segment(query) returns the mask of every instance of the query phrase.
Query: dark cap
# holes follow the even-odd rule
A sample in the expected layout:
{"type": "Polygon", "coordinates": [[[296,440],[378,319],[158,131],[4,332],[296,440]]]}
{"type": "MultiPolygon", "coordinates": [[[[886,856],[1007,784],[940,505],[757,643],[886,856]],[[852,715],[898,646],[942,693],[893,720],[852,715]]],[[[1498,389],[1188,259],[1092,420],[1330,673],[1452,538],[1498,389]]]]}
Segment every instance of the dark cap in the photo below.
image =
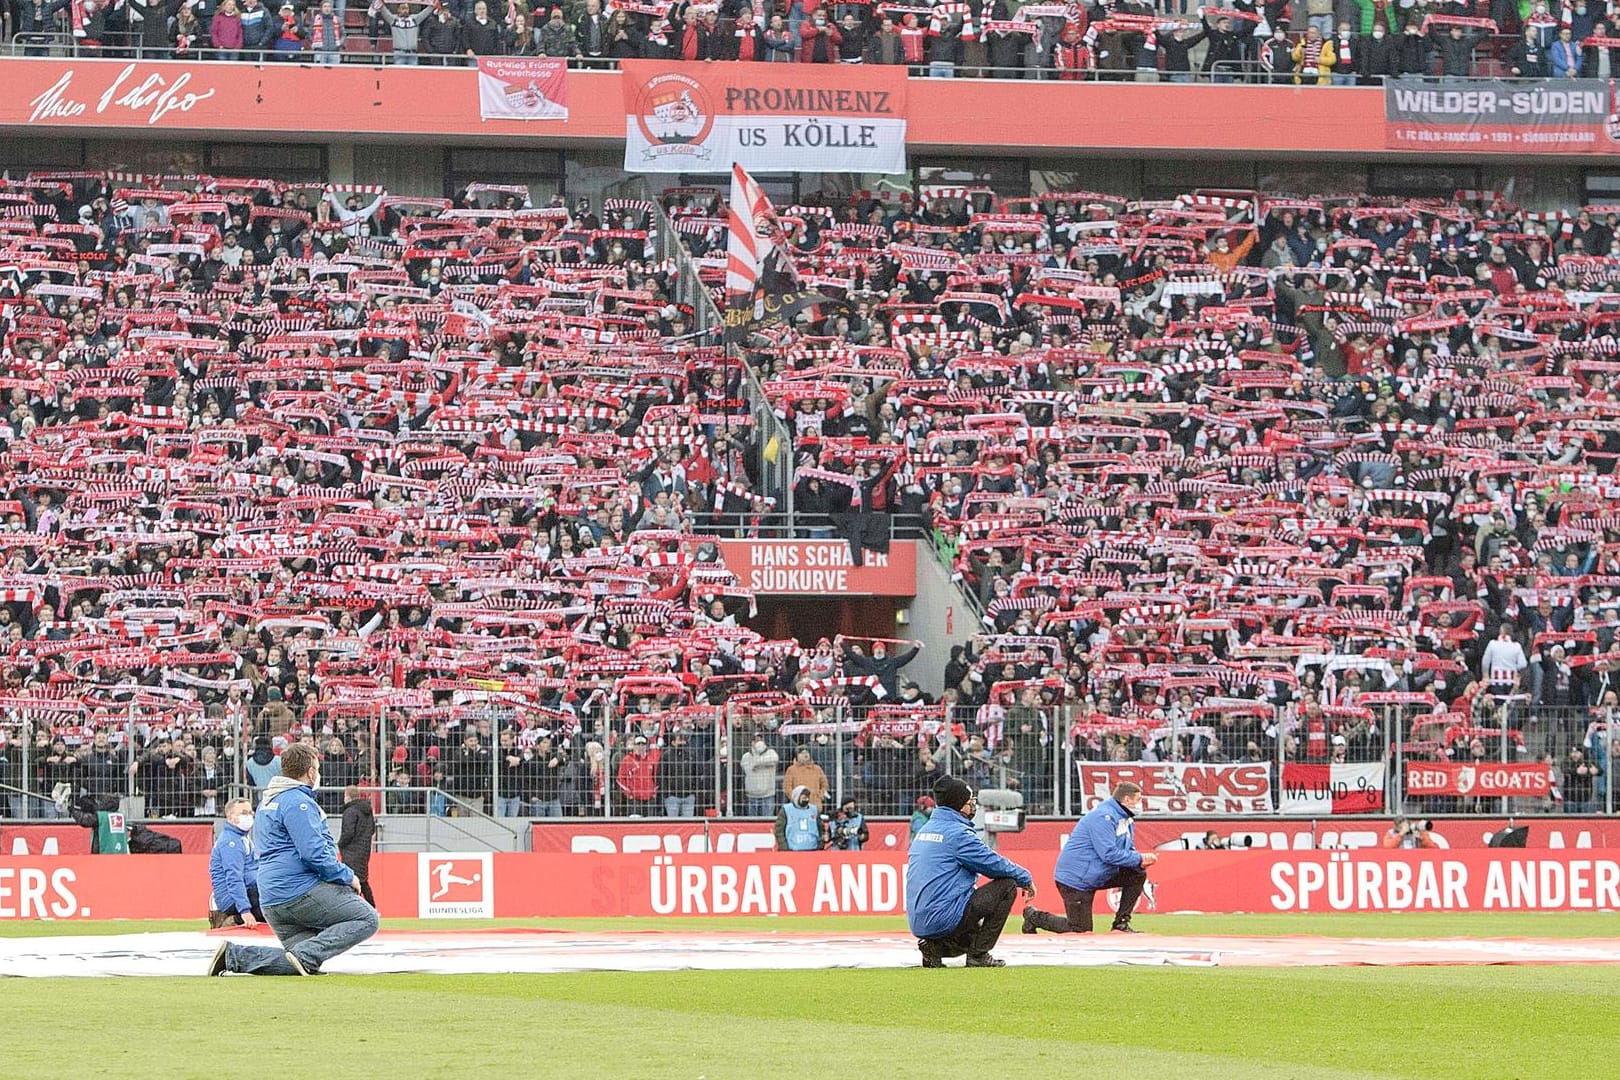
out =
{"type": "Polygon", "coordinates": [[[957,777],[945,777],[936,782],[933,789],[934,798],[938,805],[959,811],[963,809],[973,797],[973,792],[967,783],[957,777]]]}

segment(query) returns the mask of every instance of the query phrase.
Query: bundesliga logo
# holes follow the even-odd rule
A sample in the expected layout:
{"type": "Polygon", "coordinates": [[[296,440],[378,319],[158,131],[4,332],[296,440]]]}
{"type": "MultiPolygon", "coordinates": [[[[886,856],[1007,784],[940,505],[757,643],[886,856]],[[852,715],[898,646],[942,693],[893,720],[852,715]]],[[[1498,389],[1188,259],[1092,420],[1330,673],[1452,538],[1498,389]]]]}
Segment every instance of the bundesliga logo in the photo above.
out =
{"type": "Polygon", "coordinates": [[[418,896],[419,918],[488,918],[494,915],[493,862],[491,854],[445,855],[423,852],[418,856],[418,896]]]}

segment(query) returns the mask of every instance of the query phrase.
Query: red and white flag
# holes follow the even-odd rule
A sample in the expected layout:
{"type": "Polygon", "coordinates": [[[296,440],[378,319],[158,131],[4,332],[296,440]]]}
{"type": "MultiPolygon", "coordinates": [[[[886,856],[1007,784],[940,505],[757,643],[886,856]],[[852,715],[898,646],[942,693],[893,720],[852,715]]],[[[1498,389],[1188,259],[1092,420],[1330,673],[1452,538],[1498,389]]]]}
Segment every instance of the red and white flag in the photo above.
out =
{"type": "Polygon", "coordinates": [[[769,223],[772,213],[770,201],[758,184],[739,164],[734,164],[729,205],[726,286],[730,306],[737,306],[739,301],[751,297],[773,245],[769,223]]]}
{"type": "Polygon", "coordinates": [[[1381,812],[1384,804],[1385,769],[1383,762],[1361,763],[1283,764],[1279,795],[1279,811],[1284,814],[1352,814],[1381,812]]]}

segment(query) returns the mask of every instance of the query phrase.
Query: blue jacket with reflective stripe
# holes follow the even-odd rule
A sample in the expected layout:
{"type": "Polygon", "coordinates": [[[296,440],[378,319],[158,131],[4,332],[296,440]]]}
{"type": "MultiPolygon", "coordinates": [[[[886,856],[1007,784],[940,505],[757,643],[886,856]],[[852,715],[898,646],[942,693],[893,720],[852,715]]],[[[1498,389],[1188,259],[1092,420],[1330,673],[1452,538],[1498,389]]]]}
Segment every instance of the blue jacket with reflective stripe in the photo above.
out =
{"type": "Polygon", "coordinates": [[[216,840],[211,852],[209,870],[215,910],[222,911],[233,909],[240,915],[251,910],[247,889],[256,887],[258,870],[250,834],[239,829],[234,825],[227,823],[216,840]]]}
{"type": "Polygon", "coordinates": [[[1121,870],[1141,867],[1142,861],[1134,846],[1134,815],[1114,799],[1110,798],[1095,808],[1078,821],[1055,866],[1054,877],[1058,883],[1081,890],[1094,890],[1103,886],[1121,870]]]}
{"type": "Polygon", "coordinates": [[[912,838],[909,853],[906,887],[907,916],[912,933],[921,939],[949,933],[959,925],[979,876],[1013,879],[1021,888],[1033,883],[1030,872],[991,850],[975,832],[970,821],[958,811],[938,806],[921,830],[912,838]]]}
{"type": "Polygon", "coordinates": [[[265,907],[288,902],[306,894],[323,881],[350,885],[354,874],[338,860],[336,846],[314,792],[306,785],[289,785],[276,791],[274,783],[255,816],[254,842],[259,864],[259,888],[261,905],[265,907]]]}

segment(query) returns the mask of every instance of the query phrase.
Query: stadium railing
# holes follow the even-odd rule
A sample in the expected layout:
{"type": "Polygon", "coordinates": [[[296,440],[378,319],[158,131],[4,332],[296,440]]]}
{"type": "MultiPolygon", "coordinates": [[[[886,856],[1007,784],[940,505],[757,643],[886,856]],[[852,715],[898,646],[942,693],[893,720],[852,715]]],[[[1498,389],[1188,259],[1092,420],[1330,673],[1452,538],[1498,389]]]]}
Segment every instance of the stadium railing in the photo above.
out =
{"type": "MultiPolygon", "coordinates": [[[[177,52],[173,46],[153,47],[112,35],[99,46],[86,46],[66,30],[45,34],[17,34],[0,44],[0,58],[101,58],[126,60],[320,65],[327,63],[372,66],[474,67],[474,59],[461,54],[413,54],[409,62],[397,65],[386,33],[373,46],[362,22],[358,28],[350,21],[343,49],[327,54],[312,51],[228,50],[200,47],[177,52]],[[329,62],[318,58],[325,54],[335,58],[329,62]]],[[[905,66],[909,77],[921,79],[952,78],[1079,82],[1162,82],[1170,84],[1208,83],[1296,86],[1291,69],[1275,73],[1256,60],[1219,61],[1206,71],[1199,63],[1192,72],[1179,73],[1133,68],[1110,70],[1023,66],[1008,67],[925,63],[905,66]]],[[[1477,47],[1477,70],[1470,77],[1444,77],[1448,85],[1471,78],[1516,80],[1504,70],[1499,75],[1500,57],[1515,40],[1512,36],[1495,35],[1477,47]]],[[[574,70],[617,70],[617,59],[568,57],[568,66],[574,70]]],[[[1382,85],[1384,76],[1372,76],[1356,86],[1382,85]]],[[[1303,85],[1313,88],[1341,89],[1346,86],[1321,86],[1308,79],[1303,85]]],[[[1421,73],[1439,79],[1438,71],[1421,73]]],[[[1293,33],[1290,41],[1303,37],[1303,33],[1293,33]]]]}
{"type": "MultiPolygon", "coordinates": [[[[585,733],[547,745],[515,729],[524,712],[499,704],[467,712],[461,726],[417,732],[396,708],[349,709],[339,719],[314,722],[334,729],[312,737],[326,757],[321,805],[335,815],[350,784],[371,790],[382,814],[488,819],[511,831],[514,819],[643,817],[771,817],[787,793],[788,771],[801,748],[824,779],[831,807],[853,796],[870,816],[907,816],[940,776],[961,775],[975,786],[1018,790],[1030,815],[1076,816],[1111,785],[1120,770],[1154,770],[1172,788],[1192,766],[1209,779],[1237,766],[1262,766],[1269,777],[1270,806],[1247,804],[1248,814],[1286,813],[1287,788],[1301,784],[1291,766],[1349,766],[1347,774],[1377,785],[1383,814],[1603,814],[1615,812],[1620,745],[1610,737],[1611,709],[1539,705],[1526,696],[1483,700],[1469,719],[1397,703],[1315,717],[1266,706],[1169,712],[1162,718],[1101,717],[1067,705],[1014,705],[1004,710],[947,712],[946,707],[741,693],[725,705],[653,707],[645,711],[621,701],[585,724],[585,733]],[[1520,779],[1542,765],[1549,780],[1512,796],[1469,794],[1472,778],[1457,795],[1408,791],[1408,767],[1427,763],[1473,768],[1470,776],[1507,764],[1520,779]],[[493,752],[459,752],[464,729],[494,744],[493,752]],[[638,734],[648,740],[648,765],[634,763],[638,734]],[[667,760],[678,736],[688,748],[677,762],[667,760]],[[535,759],[559,759],[549,774],[535,759]]],[[[63,788],[121,797],[126,813],[146,820],[216,816],[230,796],[256,797],[288,738],[285,713],[254,711],[238,733],[218,719],[173,732],[147,732],[136,718],[107,726],[109,753],[91,768],[93,731],[20,716],[5,724],[6,752],[0,759],[0,818],[39,820],[63,819],[63,788]],[[56,737],[65,737],[72,763],[51,761],[56,737]],[[211,782],[201,772],[210,749],[218,772],[211,782]],[[185,739],[178,749],[161,735],[185,739]]]]}
{"type": "MultiPolygon", "coordinates": [[[[840,537],[834,516],[794,512],[740,515],[715,513],[694,515],[693,526],[696,533],[726,538],[736,537],[754,539],[836,539],[840,537]]],[[[933,533],[922,516],[914,514],[880,514],[872,515],[883,525],[890,540],[900,539],[932,541],[933,533]]]]}

